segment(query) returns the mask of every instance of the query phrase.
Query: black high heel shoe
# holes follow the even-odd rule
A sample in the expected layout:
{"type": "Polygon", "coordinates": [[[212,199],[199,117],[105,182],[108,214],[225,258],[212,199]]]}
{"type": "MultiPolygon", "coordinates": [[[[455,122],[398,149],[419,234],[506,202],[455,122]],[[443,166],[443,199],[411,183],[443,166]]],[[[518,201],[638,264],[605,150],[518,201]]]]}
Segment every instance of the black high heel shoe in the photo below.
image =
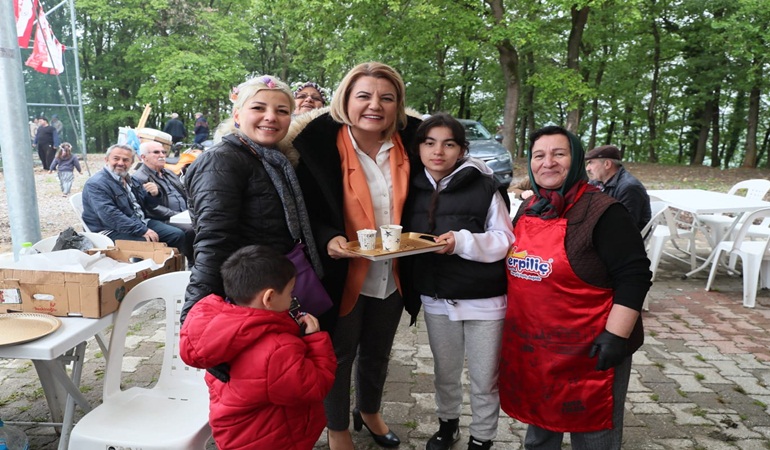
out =
{"type": "Polygon", "coordinates": [[[390,430],[385,435],[378,435],[373,432],[363,420],[362,416],[359,410],[356,408],[352,411],[354,431],[361,431],[364,426],[372,437],[376,444],[382,447],[389,448],[399,447],[400,443],[400,440],[397,435],[390,430]]]}

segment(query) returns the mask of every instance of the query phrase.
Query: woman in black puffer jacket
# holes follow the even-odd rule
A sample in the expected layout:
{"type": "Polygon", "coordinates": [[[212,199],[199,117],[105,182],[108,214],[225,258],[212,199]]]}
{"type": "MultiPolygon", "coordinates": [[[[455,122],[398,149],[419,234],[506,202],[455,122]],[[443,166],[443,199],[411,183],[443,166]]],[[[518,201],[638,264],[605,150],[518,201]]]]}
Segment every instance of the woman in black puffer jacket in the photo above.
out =
{"type": "Polygon", "coordinates": [[[287,135],[294,106],[294,100],[289,87],[275,77],[259,76],[245,82],[233,90],[230,97],[234,104],[232,118],[221,124],[216,134],[224,135],[221,142],[205,152],[191,165],[185,176],[189,208],[196,237],[194,246],[195,260],[181,317],[183,321],[188,311],[197,301],[212,293],[225,297],[220,271],[221,264],[234,252],[244,246],[260,244],[269,246],[284,254],[289,253],[299,240],[306,242],[311,264],[320,273],[320,261],[316,252],[302,195],[292,166],[298,159],[296,153],[279,151],[276,144],[287,135]]]}

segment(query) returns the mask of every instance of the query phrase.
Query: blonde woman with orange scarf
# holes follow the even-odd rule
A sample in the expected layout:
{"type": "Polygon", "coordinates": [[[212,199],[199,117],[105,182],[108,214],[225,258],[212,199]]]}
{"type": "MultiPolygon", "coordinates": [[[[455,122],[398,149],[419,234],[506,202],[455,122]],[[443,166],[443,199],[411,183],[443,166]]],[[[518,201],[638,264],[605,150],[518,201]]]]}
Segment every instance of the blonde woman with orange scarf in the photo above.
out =
{"type": "Polygon", "coordinates": [[[397,260],[374,262],[361,258],[347,250],[347,242],[356,240],[356,230],[375,229],[384,224],[399,224],[409,185],[410,163],[405,150],[410,144],[420,120],[407,115],[405,108],[405,88],[402,77],[392,68],[377,61],[357,65],[345,76],[333,97],[331,107],[312,111],[295,119],[284,142],[301,154],[297,172],[306,201],[313,231],[324,266],[324,284],[336,305],[320,319],[322,328],[331,332],[338,362],[335,384],[325,402],[330,449],[347,450],[354,448],[350,432],[350,390],[353,362],[358,354],[353,415],[354,429],[358,432],[365,426],[377,444],[384,447],[397,447],[401,442],[380,415],[382,395],[392,344],[404,306],[401,294],[397,260]]]}

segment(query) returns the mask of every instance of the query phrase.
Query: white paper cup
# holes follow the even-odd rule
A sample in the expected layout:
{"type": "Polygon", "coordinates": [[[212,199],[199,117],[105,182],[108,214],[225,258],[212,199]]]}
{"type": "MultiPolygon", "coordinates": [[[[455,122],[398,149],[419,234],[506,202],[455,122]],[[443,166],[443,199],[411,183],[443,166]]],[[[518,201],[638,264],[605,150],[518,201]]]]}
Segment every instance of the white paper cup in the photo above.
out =
{"type": "Polygon", "coordinates": [[[362,250],[375,250],[375,244],[377,231],[373,229],[363,229],[357,231],[358,238],[361,251],[362,250]]]}
{"type": "Polygon", "coordinates": [[[384,251],[397,251],[400,247],[401,238],[402,226],[398,225],[384,225],[380,227],[382,246],[384,251]]]}

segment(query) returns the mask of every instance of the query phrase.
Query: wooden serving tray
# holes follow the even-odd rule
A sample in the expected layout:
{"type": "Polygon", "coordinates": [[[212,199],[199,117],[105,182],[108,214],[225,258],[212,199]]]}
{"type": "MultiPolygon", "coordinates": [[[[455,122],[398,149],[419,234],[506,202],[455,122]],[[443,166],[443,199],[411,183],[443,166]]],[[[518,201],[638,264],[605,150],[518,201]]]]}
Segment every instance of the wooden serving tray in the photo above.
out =
{"type": "Polygon", "coordinates": [[[359,241],[352,241],[348,243],[348,250],[352,252],[356,253],[365,258],[374,261],[379,261],[429,252],[434,252],[443,248],[447,244],[440,244],[433,241],[436,236],[424,233],[404,232],[401,237],[401,242],[399,250],[389,252],[382,249],[381,237],[376,239],[374,250],[361,250],[359,241]]]}

